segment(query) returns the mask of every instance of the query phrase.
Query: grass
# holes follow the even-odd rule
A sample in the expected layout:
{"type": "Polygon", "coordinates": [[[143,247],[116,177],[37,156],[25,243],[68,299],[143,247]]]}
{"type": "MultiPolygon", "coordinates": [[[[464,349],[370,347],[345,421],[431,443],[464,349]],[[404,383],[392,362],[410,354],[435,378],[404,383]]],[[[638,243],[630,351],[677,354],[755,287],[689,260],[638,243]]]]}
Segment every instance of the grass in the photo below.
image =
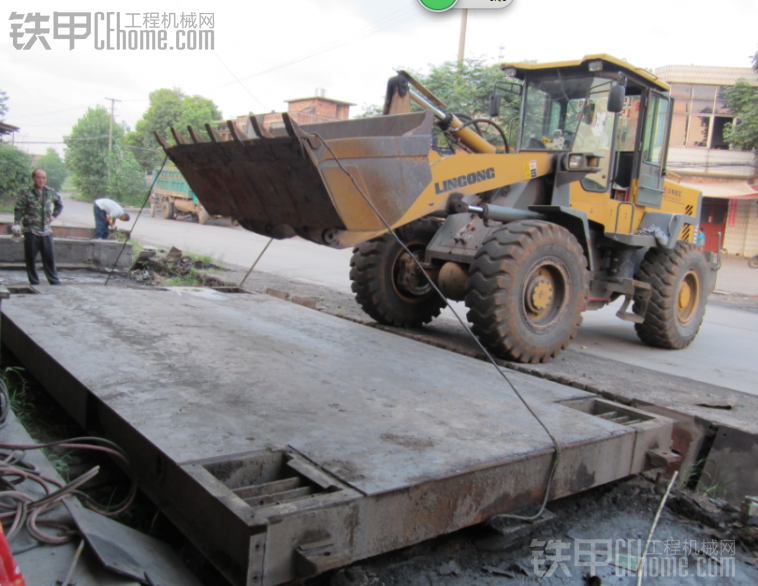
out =
{"type": "Polygon", "coordinates": [[[133,258],[137,258],[144,247],[141,243],[131,238],[127,239],[127,234],[120,231],[113,232],[113,239],[119,242],[129,241],[127,243],[131,244],[133,252],[133,258]]]}
{"type": "Polygon", "coordinates": [[[193,267],[186,275],[170,278],[163,281],[163,285],[173,287],[184,287],[205,286],[205,280],[193,267]]]}
{"type": "Polygon", "coordinates": [[[208,270],[222,270],[224,267],[224,263],[223,256],[215,257],[212,255],[203,255],[190,252],[186,252],[184,256],[188,256],[196,262],[202,262],[202,263],[215,265],[219,269],[205,269],[208,270]]]}
{"type": "Polygon", "coordinates": [[[714,499],[719,499],[725,492],[731,482],[727,481],[718,481],[718,463],[712,459],[711,462],[714,468],[713,475],[705,470],[708,460],[702,458],[694,464],[686,476],[687,480],[684,484],[688,489],[698,494],[714,499]]]}

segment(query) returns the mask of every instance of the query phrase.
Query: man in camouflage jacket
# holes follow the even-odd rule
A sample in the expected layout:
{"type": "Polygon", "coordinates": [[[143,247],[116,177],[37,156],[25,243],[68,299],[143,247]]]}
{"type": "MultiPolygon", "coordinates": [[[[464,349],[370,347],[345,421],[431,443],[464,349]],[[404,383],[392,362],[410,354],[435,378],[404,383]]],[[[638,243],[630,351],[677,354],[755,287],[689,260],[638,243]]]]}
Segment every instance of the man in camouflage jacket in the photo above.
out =
{"type": "Polygon", "coordinates": [[[35,186],[24,189],[20,194],[15,207],[13,233],[19,236],[23,231],[24,241],[24,255],[28,278],[31,285],[39,285],[39,279],[36,268],[36,255],[40,252],[45,276],[51,285],[59,285],[60,281],[55,266],[51,222],[61,214],[63,208],[60,196],[52,189],[46,186],[46,172],[38,168],[31,174],[35,186]]]}

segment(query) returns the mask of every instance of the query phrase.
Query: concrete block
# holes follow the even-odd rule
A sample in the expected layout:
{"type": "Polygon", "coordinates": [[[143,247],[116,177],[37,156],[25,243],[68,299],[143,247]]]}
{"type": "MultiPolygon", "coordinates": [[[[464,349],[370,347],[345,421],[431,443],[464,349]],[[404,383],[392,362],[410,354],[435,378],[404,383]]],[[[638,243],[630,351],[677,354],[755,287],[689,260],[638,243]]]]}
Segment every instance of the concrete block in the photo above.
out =
{"type": "MultiPolygon", "coordinates": [[[[110,270],[118,257],[117,269],[127,270],[133,263],[133,255],[131,243],[125,245],[121,242],[113,241],[54,238],[55,260],[57,266],[80,266],[86,268],[93,267],[102,270],[110,270]],[[120,257],[118,255],[122,247],[125,247],[120,257]]],[[[16,242],[9,236],[0,235],[0,264],[9,265],[18,265],[23,267],[24,263],[23,241],[16,242]]]]}
{"type": "Polygon", "coordinates": [[[318,298],[314,297],[306,296],[292,296],[291,301],[296,304],[306,307],[315,308],[318,302],[318,298]]]}
{"type": "Polygon", "coordinates": [[[265,294],[284,300],[289,300],[290,294],[287,292],[271,288],[266,288],[264,292],[265,294]]]}

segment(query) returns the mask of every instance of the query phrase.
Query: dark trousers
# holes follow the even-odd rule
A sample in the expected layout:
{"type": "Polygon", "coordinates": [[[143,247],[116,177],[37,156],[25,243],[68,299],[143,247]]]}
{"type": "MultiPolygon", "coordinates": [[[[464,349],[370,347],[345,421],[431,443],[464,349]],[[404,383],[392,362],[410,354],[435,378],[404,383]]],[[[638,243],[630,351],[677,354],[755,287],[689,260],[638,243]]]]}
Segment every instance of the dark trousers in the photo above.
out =
{"type": "Polygon", "coordinates": [[[45,276],[51,285],[60,284],[55,265],[54,256],[54,247],[52,235],[40,236],[28,232],[24,234],[24,254],[26,267],[29,283],[32,285],[39,285],[39,279],[36,267],[36,257],[40,252],[45,276]]]}
{"type": "Polygon", "coordinates": [[[106,212],[95,204],[93,204],[95,221],[95,239],[99,239],[108,240],[110,232],[106,212]]]}

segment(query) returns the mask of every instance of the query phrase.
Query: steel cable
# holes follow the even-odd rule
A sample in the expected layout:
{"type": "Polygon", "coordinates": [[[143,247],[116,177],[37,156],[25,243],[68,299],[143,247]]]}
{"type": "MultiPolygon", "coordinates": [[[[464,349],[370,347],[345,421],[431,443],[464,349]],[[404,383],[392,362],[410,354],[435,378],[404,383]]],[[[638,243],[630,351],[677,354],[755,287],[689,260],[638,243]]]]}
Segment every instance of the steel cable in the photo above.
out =
{"type": "Polygon", "coordinates": [[[137,214],[130,230],[128,231],[127,236],[111,268],[103,286],[107,286],[109,281],[135,227],[138,220],[141,216],[141,212],[144,210],[155,185],[167,161],[168,157],[166,154],[159,170],[156,174],[143,202],[137,214]]]}
{"type": "MultiPolygon", "coordinates": [[[[517,389],[511,380],[496,362],[492,356],[459,315],[448,303],[447,299],[423,268],[420,262],[397,235],[390,225],[368,197],[350,172],[345,168],[340,160],[325,140],[317,133],[307,135],[319,139],[332,156],[339,167],[349,178],[355,187],[385,227],[425,276],[429,284],[436,293],[448,306],[458,321],[483,353],[487,359],[506,382],[518,398],[543,429],[551,440],[555,448],[553,461],[546,485],[544,498],[537,513],[530,516],[525,516],[506,514],[500,516],[518,520],[532,521],[539,518],[546,508],[555,473],[559,464],[561,456],[561,447],[560,443],[550,430],[517,389]]],[[[307,138],[302,136],[301,140],[307,138]]]]}

